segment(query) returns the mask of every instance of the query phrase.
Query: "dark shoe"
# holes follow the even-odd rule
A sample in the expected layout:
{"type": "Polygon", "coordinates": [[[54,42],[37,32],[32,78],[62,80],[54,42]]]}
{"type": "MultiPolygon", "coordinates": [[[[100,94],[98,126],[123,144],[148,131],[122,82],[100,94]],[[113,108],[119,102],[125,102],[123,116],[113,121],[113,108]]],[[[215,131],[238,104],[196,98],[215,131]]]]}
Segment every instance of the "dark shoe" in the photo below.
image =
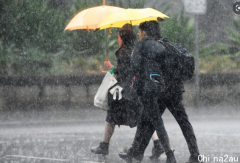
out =
{"type": "Polygon", "coordinates": [[[120,152],[119,155],[119,157],[123,159],[128,163],[132,163],[132,159],[131,156],[128,155],[128,153],[122,152],[120,152]]]}
{"type": "Polygon", "coordinates": [[[166,153],[167,157],[166,163],[177,163],[176,159],[175,158],[174,153],[172,152],[175,152],[171,150],[166,153]]]}
{"type": "Polygon", "coordinates": [[[119,157],[123,159],[128,163],[141,163],[141,162],[143,158],[143,156],[141,156],[133,157],[132,150],[130,147],[127,153],[123,152],[121,152],[119,153],[119,157]]]}
{"type": "Polygon", "coordinates": [[[155,140],[154,143],[154,147],[152,149],[152,154],[149,158],[153,160],[158,159],[163,152],[164,154],[164,151],[161,145],[159,140],[155,140]]]}
{"type": "Polygon", "coordinates": [[[95,147],[91,147],[91,152],[95,153],[93,154],[97,154],[108,155],[109,153],[109,143],[102,142],[98,145],[100,146],[95,147]]]}
{"type": "Polygon", "coordinates": [[[189,160],[185,163],[203,163],[201,156],[196,155],[196,156],[191,155],[189,158],[189,160]]]}

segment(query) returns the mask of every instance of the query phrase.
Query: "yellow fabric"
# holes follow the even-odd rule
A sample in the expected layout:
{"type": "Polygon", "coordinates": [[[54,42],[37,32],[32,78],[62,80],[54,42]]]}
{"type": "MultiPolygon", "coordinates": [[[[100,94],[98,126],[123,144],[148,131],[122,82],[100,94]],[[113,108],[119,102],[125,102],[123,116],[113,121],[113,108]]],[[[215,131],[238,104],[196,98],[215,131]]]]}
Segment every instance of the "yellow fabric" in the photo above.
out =
{"type": "Polygon", "coordinates": [[[163,19],[168,18],[169,18],[168,16],[154,9],[150,8],[147,8],[143,9],[127,9],[120,12],[113,13],[111,14],[102,21],[100,25],[97,26],[97,28],[102,29],[113,27],[120,28],[127,23],[131,24],[134,26],[146,21],[157,20],[158,17],[163,19]]]}
{"type": "Polygon", "coordinates": [[[69,30],[84,29],[96,29],[97,27],[106,17],[115,12],[120,12],[125,10],[127,9],[112,6],[102,5],[104,6],[100,6],[86,9],[80,12],[75,16],[73,18],[66,27],[65,30],[69,30]]]}

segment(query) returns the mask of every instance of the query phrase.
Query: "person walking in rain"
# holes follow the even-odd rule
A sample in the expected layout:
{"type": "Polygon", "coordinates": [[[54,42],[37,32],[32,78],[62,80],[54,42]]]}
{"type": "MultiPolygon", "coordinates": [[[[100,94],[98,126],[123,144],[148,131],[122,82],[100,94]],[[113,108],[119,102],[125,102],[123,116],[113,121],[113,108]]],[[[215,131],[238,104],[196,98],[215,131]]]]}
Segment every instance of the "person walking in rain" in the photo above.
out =
{"type": "MultiPolygon", "coordinates": [[[[136,127],[137,123],[140,113],[140,107],[132,102],[127,101],[123,99],[120,101],[114,101],[112,96],[109,92],[109,99],[110,109],[107,113],[104,134],[103,138],[103,142],[100,142],[99,146],[91,147],[91,152],[96,154],[109,155],[109,144],[115,128],[115,125],[126,125],[132,127],[136,127]]],[[[126,25],[119,31],[118,38],[118,42],[120,47],[115,53],[117,60],[117,66],[116,68],[112,65],[110,61],[105,61],[104,65],[106,69],[111,70],[109,71],[117,76],[118,85],[121,85],[126,88],[130,86],[131,82],[127,79],[130,73],[130,63],[131,55],[133,50],[136,37],[132,30],[126,25]]],[[[156,132],[152,135],[154,142],[154,146],[152,152],[152,157],[159,157],[162,152],[161,143],[160,145],[156,132]]]]}
{"type": "Polygon", "coordinates": [[[139,88],[138,94],[141,96],[141,100],[144,108],[137,126],[137,130],[135,136],[132,146],[127,153],[119,153],[119,156],[128,162],[131,163],[132,161],[141,162],[143,158],[145,150],[148,144],[150,139],[156,129],[156,131],[164,151],[166,153],[167,157],[166,163],[177,163],[173,152],[170,147],[169,139],[167,133],[165,129],[164,124],[159,111],[159,107],[158,103],[163,97],[165,93],[165,85],[163,77],[161,68],[163,64],[165,52],[165,47],[158,42],[153,38],[161,31],[156,31],[154,27],[156,22],[151,21],[147,21],[140,24],[139,29],[140,29],[139,34],[140,40],[134,49],[131,60],[131,75],[136,77],[138,80],[137,84],[139,88]]]}
{"type": "MultiPolygon", "coordinates": [[[[198,158],[200,154],[198,149],[197,142],[193,129],[190,122],[189,121],[182,102],[183,98],[182,99],[182,94],[184,91],[184,87],[183,82],[180,77],[178,80],[169,78],[170,74],[167,74],[166,67],[166,62],[163,63],[161,67],[165,83],[165,93],[163,97],[159,100],[158,101],[159,110],[158,111],[159,116],[163,116],[162,115],[167,107],[169,110],[175,118],[178,123],[187,142],[189,150],[191,155],[189,159],[186,163],[198,163],[199,159],[198,158]]],[[[158,22],[154,21],[152,22],[151,23],[151,27],[155,32],[155,34],[154,39],[161,44],[163,40],[161,33],[160,27],[158,22]]],[[[151,137],[151,133],[144,132],[146,133],[141,136],[145,138],[143,139],[142,137],[142,141],[139,146],[140,150],[145,150],[151,137]]],[[[120,153],[120,157],[125,157],[129,153],[120,153]]],[[[144,26],[148,26],[147,25],[140,25],[140,31],[144,30],[144,26]]],[[[160,146],[161,148],[157,151],[164,151],[164,146],[160,146]]],[[[137,132],[136,134],[136,138],[138,136],[137,132]]],[[[167,55],[167,53],[164,54],[167,55]]]]}
{"type": "MultiPolygon", "coordinates": [[[[182,95],[184,91],[185,93],[184,87],[183,80],[179,75],[177,79],[175,78],[176,79],[171,78],[171,76],[167,71],[163,71],[163,76],[165,77],[166,89],[166,93],[162,101],[159,101],[159,106],[161,116],[164,112],[167,107],[169,111],[170,111],[176,120],[180,127],[187,143],[189,150],[190,154],[189,160],[185,163],[199,163],[200,154],[199,151],[195,134],[192,126],[191,123],[190,123],[183,104],[183,99],[182,95]]],[[[157,42],[162,43],[163,41],[163,37],[162,39],[161,33],[159,33],[155,39],[157,42]]],[[[160,32],[160,29],[159,23],[156,22],[155,29],[160,32]]],[[[166,64],[163,69],[166,69],[166,64]]]]}

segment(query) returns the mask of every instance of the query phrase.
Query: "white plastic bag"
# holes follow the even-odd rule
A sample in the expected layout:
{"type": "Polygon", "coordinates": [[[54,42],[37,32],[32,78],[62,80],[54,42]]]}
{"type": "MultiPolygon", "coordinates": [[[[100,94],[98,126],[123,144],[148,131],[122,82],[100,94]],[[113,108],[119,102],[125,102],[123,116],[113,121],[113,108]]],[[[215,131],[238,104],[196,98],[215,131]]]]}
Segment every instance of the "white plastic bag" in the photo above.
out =
{"type": "Polygon", "coordinates": [[[107,72],[107,73],[104,78],[94,98],[94,105],[104,110],[109,110],[108,101],[108,96],[107,98],[108,93],[108,89],[112,86],[117,83],[117,81],[111,73],[107,72]]]}

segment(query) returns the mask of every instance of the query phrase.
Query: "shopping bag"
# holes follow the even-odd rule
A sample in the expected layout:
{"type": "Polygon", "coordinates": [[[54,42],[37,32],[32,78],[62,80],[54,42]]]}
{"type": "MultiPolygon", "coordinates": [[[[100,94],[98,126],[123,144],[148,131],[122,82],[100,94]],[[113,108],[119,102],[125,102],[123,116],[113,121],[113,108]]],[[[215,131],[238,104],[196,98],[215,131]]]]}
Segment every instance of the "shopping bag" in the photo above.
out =
{"type": "Polygon", "coordinates": [[[111,73],[107,72],[107,73],[104,78],[94,98],[94,105],[104,110],[109,110],[108,101],[108,96],[107,98],[108,93],[108,89],[112,86],[117,83],[117,81],[111,73]]]}

